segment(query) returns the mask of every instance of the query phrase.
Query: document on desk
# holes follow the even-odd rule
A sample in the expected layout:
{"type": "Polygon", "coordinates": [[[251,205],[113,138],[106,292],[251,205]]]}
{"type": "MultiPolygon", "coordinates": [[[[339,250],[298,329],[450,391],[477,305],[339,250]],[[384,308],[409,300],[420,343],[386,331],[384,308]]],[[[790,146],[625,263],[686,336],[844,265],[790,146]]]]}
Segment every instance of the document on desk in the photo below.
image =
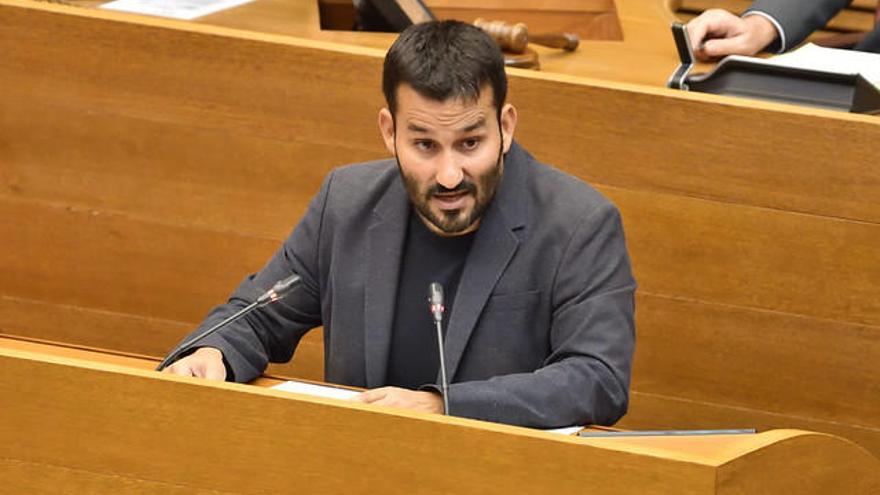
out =
{"type": "Polygon", "coordinates": [[[347,400],[359,394],[359,391],[337,387],[298,381],[288,381],[271,387],[272,389],[303,394],[308,395],[325,398],[330,398],[343,400],[347,400]]]}
{"type": "Polygon", "coordinates": [[[223,10],[249,3],[254,0],[116,0],[102,5],[98,8],[124,12],[157,16],[185,20],[190,20],[223,10]]]}
{"type": "Polygon", "coordinates": [[[793,51],[767,59],[773,65],[805,69],[811,69],[844,74],[853,74],[858,73],[875,86],[880,87],[880,54],[850,50],[820,47],[814,44],[809,43],[793,51]]]}
{"type": "MultiPolygon", "coordinates": [[[[359,391],[332,386],[311,383],[298,381],[287,381],[271,387],[271,389],[308,395],[325,398],[330,398],[344,400],[348,400],[360,393],[359,391]]],[[[567,435],[574,435],[583,429],[583,426],[570,426],[570,427],[542,430],[546,432],[567,435]]]]}

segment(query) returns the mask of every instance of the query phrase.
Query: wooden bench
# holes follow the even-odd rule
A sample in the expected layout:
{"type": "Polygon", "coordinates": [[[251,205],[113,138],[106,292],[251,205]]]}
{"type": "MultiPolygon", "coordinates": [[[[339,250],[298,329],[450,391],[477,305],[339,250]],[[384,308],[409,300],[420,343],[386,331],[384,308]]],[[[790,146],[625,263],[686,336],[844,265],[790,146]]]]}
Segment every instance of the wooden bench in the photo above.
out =
{"type": "Polygon", "coordinates": [[[472,420],[300,395],[264,388],[278,381],[261,378],[252,386],[183,378],[149,371],[157,362],[109,353],[30,343],[0,337],[0,394],[5,398],[0,436],[0,473],[6,493],[55,493],[61,485],[68,493],[286,493],[294,489],[312,494],[374,493],[379,485],[383,494],[438,493],[583,493],[585,484],[610,495],[651,494],[730,495],[742,493],[787,494],[874,493],[880,485],[880,462],[863,449],[839,437],[794,430],[776,430],[747,435],[582,438],[472,420]]]}
{"type": "MultiPolygon", "coordinates": [[[[579,49],[573,53],[533,45],[540,58],[541,71],[663,86],[680,62],[668,27],[675,18],[668,6],[668,0],[543,0],[537,3],[526,0],[484,0],[477,3],[467,0],[428,0],[428,4],[441,19],[454,18],[470,23],[477,17],[515,22],[527,22],[532,33],[566,30],[581,34],[582,41],[579,49]]],[[[378,48],[386,50],[395,38],[395,34],[355,32],[338,29],[354,21],[350,0],[255,0],[243,5],[199,18],[192,22],[200,24],[274,34],[378,48]]],[[[101,0],[45,0],[93,9],[105,1],[101,0]]]]}
{"type": "MultiPolygon", "coordinates": [[[[14,0],[0,2],[0,210],[0,332],[159,356],[228,294],[244,275],[260,268],[298,219],[326,173],[332,166],[384,156],[374,117],[383,103],[379,89],[382,50],[14,0]]],[[[536,156],[594,184],[620,205],[639,286],[637,317],[638,339],[630,413],[620,424],[625,428],[792,427],[839,434],[880,454],[880,395],[875,362],[880,353],[880,167],[880,122],[875,118],[511,69],[511,99],[522,115],[517,137],[536,156]]],[[[272,372],[321,379],[322,339],[315,332],[299,348],[292,365],[273,368],[272,372]]]]}

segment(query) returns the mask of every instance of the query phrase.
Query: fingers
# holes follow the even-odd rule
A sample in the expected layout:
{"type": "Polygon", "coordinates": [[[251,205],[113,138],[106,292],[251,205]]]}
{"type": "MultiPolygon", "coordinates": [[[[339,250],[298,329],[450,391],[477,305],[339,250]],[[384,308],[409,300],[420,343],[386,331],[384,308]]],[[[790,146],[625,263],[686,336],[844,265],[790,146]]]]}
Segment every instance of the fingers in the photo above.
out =
{"type": "Polygon", "coordinates": [[[196,352],[177,361],[163,370],[163,372],[182,376],[191,376],[215,380],[225,380],[226,376],[226,369],[223,361],[222,354],[217,348],[199,348],[196,352]]]}
{"type": "Polygon", "coordinates": [[[717,46],[716,41],[736,38],[746,33],[746,26],[742,18],[721,9],[710,9],[691,21],[686,26],[694,55],[700,60],[704,61],[721,56],[729,54],[734,52],[724,53],[725,45],[717,46]]]}
{"type": "Polygon", "coordinates": [[[705,42],[700,51],[699,59],[705,61],[733,54],[751,55],[750,45],[747,36],[743,35],[739,35],[734,37],[725,39],[712,39],[705,42]]]}
{"type": "Polygon", "coordinates": [[[195,376],[194,372],[187,362],[187,358],[182,358],[184,359],[179,360],[164,368],[161,372],[165,373],[183,376],[195,376]]]}
{"type": "Polygon", "coordinates": [[[352,400],[364,403],[376,403],[381,401],[387,399],[389,392],[393,387],[382,387],[380,388],[368,390],[352,398],[352,400]]]}
{"type": "Polygon", "coordinates": [[[768,18],[762,15],[750,15],[742,18],[720,9],[709,9],[686,25],[695,57],[701,61],[708,61],[729,55],[755,55],[773,42],[779,35],[775,26],[768,18]]]}
{"type": "Polygon", "coordinates": [[[706,17],[709,10],[705,13],[692,20],[685,26],[686,28],[692,51],[696,52],[702,45],[707,34],[709,26],[709,21],[706,17]]]}
{"type": "Polygon", "coordinates": [[[693,50],[700,48],[707,38],[716,37],[723,37],[735,31],[735,27],[742,19],[722,9],[709,9],[689,22],[686,26],[693,50]]]}
{"type": "Polygon", "coordinates": [[[443,409],[442,397],[436,393],[428,391],[416,391],[395,387],[383,387],[366,391],[353,398],[352,400],[375,405],[400,408],[427,412],[442,413],[443,409]]]}

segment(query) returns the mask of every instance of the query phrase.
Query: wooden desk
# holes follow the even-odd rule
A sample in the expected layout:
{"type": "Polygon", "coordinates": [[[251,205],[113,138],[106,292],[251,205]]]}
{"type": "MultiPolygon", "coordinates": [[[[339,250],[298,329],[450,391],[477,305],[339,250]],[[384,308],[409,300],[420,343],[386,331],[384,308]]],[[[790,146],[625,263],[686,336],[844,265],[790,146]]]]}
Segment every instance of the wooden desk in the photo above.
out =
{"type": "MultiPolygon", "coordinates": [[[[675,18],[669,6],[669,0],[547,0],[537,3],[526,0],[491,0],[480,2],[478,8],[471,2],[460,0],[434,0],[426,2],[440,18],[454,18],[471,23],[476,17],[497,18],[511,22],[528,21],[531,32],[565,29],[581,33],[583,39],[580,48],[574,53],[534,46],[540,57],[542,71],[628,82],[663,86],[679,63],[669,27],[675,18]]],[[[197,19],[193,23],[273,34],[278,34],[319,41],[326,41],[387,50],[397,35],[388,33],[371,33],[335,30],[322,30],[319,4],[341,3],[335,0],[256,0],[250,3],[197,19]]],[[[72,5],[94,8],[105,2],[93,0],[61,0],[72,5]]]]}
{"type": "MultiPolygon", "coordinates": [[[[494,18],[511,22],[527,22],[532,33],[569,31],[578,33],[583,38],[579,50],[573,53],[536,46],[543,72],[563,74],[621,82],[663,86],[680,62],[670,32],[670,24],[677,20],[685,22],[708,8],[722,8],[735,12],[743,11],[749,4],[750,0],[547,0],[537,3],[526,0],[483,0],[478,6],[463,0],[428,0],[427,4],[441,20],[451,18],[471,22],[477,17],[494,18]]],[[[353,45],[387,50],[396,34],[355,32],[341,29],[353,22],[354,10],[349,0],[256,0],[247,4],[196,19],[193,23],[353,45]],[[322,29],[322,10],[326,18],[340,18],[334,21],[338,29],[322,29]]],[[[870,30],[874,23],[874,0],[857,0],[830,22],[828,29],[817,32],[810,40],[826,38],[832,33],[870,30]]],[[[106,2],[102,0],[56,0],[74,6],[95,8],[106,2]]],[[[709,70],[710,64],[699,64],[698,71],[709,70]]]]}
{"type": "Polygon", "coordinates": [[[880,484],[880,462],[855,444],[832,436],[792,430],[769,431],[754,435],[703,437],[577,438],[489,423],[297,395],[251,386],[176,377],[142,369],[148,364],[85,351],[45,352],[0,338],[0,395],[5,399],[0,424],[0,475],[5,493],[53,492],[60,488],[73,493],[190,493],[194,490],[227,493],[377,493],[578,493],[593,490],[608,494],[778,494],[874,493],[880,484]]]}
{"type": "MultiPolygon", "coordinates": [[[[335,165],[385,156],[374,122],[382,102],[379,84],[382,50],[14,0],[0,0],[0,207],[0,328],[2,332],[158,356],[165,352],[251,271],[258,270],[298,219],[326,172],[335,165]]],[[[631,409],[620,425],[631,429],[753,427],[764,429],[794,427],[847,437],[880,454],[880,391],[875,364],[880,352],[880,166],[880,119],[544,73],[510,70],[511,100],[521,112],[517,138],[536,156],[594,184],[621,207],[638,282],[637,345],[631,409]]],[[[322,378],[322,336],[315,332],[299,349],[287,375],[322,378]]]]}

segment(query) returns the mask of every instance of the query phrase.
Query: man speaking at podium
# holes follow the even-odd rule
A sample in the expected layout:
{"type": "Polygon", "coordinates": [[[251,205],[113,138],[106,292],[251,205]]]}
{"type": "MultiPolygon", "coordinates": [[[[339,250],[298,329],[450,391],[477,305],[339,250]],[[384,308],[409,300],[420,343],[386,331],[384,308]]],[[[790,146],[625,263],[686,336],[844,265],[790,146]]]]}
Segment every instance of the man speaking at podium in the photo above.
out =
{"type": "Polygon", "coordinates": [[[247,382],[261,374],[269,362],[289,361],[301,337],[312,328],[324,325],[325,381],[370,389],[357,398],[364,402],[441,413],[443,401],[439,388],[437,339],[427,301],[429,285],[436,282],[445,287],[445,351],[450,415],[537,427],[614,423],[626,412],[634,339],[634,283],[619,214],[610,202],[582,181],[537,162],[513,140],[517,110],[505,101],[507,88],[502,55],[493,41],[478,28],[455,21],[416,24],[404,32],[389,50],[384,63],[383,88],[388,106],[379,112],[379,129],[392,159],[337,168],[328,175],[300,223],[264,268],[243,281],[226,304],[215,308],[197,332],[216,323],[250,303],[277,281],[298,273],[302,281],[284,300],[253,312],[180,353],[183,357],[165,369],[177,374],[247,382]]]}

